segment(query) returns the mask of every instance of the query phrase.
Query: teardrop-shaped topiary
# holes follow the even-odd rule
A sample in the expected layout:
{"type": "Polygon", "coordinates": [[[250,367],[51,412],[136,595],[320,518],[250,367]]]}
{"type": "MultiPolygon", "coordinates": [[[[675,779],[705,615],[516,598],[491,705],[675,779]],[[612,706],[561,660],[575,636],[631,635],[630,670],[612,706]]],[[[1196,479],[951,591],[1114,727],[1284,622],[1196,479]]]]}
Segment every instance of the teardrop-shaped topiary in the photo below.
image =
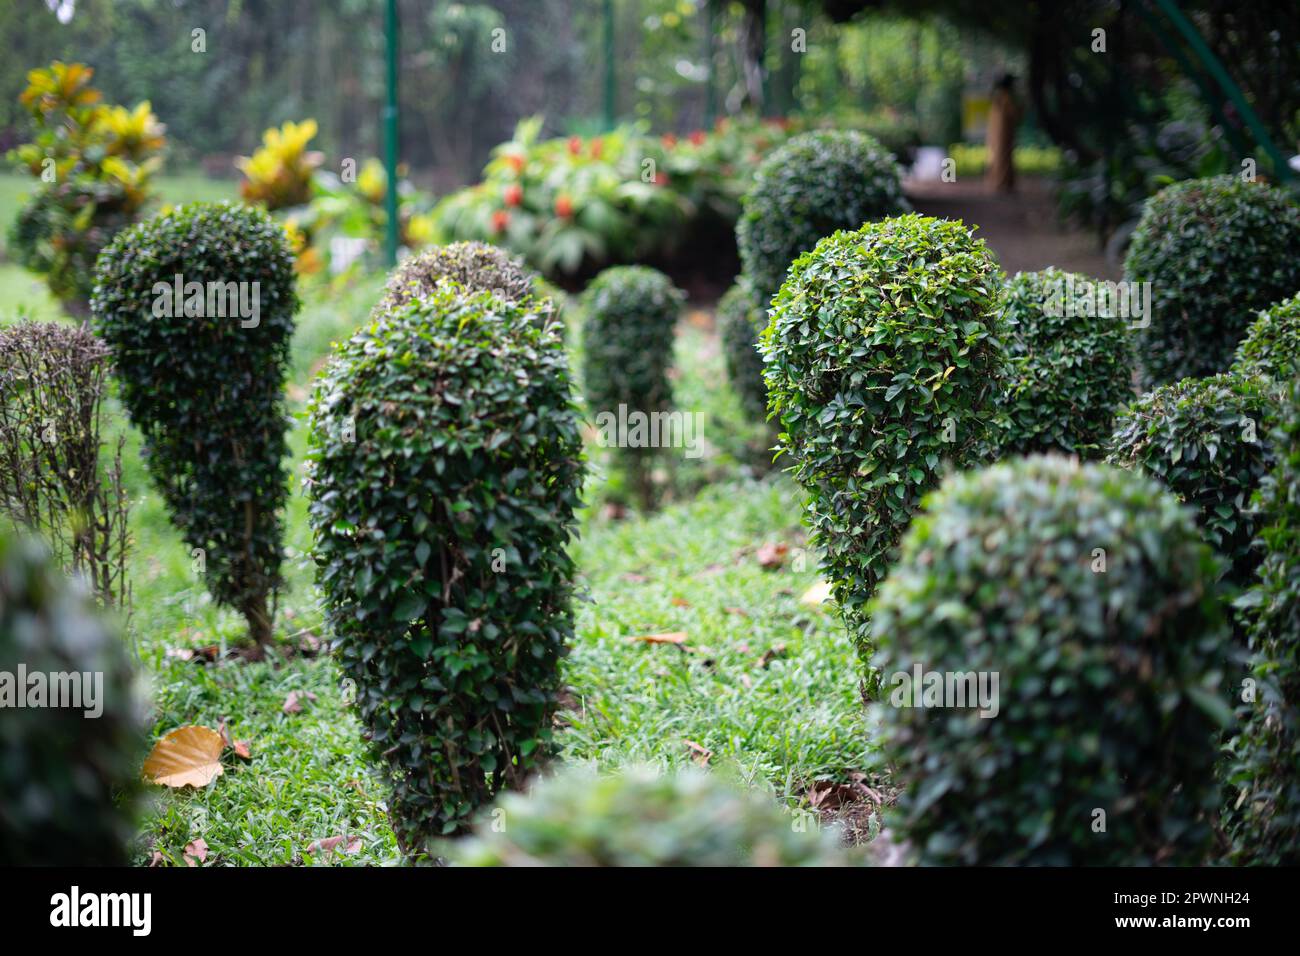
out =
{"type": "Polygon", "coordinates": [[[1234,174],[1174,183],[1147,200],[1124,263],[1126,281],[1151,283],[1152,307],[1149,325],[1138,330],[1137,347],[1147,387],[1227,371],[1233,360],[1234,352],[1257,311],[1300,292],[1300,209],[1284,190],[1261,183],[1246,183],[1234,174]]]}
{"type": "Polygon", "coordinates": [[[857,230],[863,223],[911,210],[901,188],[901,170],[893,155],[875,140],[859,131],[814,131],[795,137],[765,157],[755,173],[754,181],[743,200],[742,213],[736,228],[737,245],[745,274],[752,283],[760,304],[766,306],[784,281],[791,265],[800,254],[811,250],[819,240],[841,229],[857,230]]]}
{"type": "Polygon", "coordinates": [[[1208,543],[1227,560],[1227,580],[1237,586],[1249,585],[1262,554],[1254,545],[1258,519],[1250,500],[1274,462],[1269,435],[1278,411],[1274,400],[1259,380],[1230,374],[1186,380],[1148,392],[1119,414],[1106,461],[1129,469],[1138,468],[1160,481],[1193,509],[1208,543]]]}
{"type": "Polygon", "coordinates": [[[1207,859],[1220,792],[1213,774],[1220,732],[1231,713],[1221,665],[1231,643],[1216,589],[1219,562],[1202,540],[1187,510],[1150,478],[1108,466],[1050,456],[1021,459],[949,478],[925,502],[871,608],[872,629],[885,679],[878,710],[885,757],[904,786],[895,828],[925,865],[1112,865],[1195,864],[1207,859]]]}
{"type": "Polygon", "coordinates": [[[850,863],[850,854],[840,848],[832,830],[822,830],[815,821],[802,827],[767,795],[747,791],[713,773],[690,768],[662,775],[651,768],[634,766],[600,776],[580,767],[540,781],[526,794],[505,794],[498,803],[498,818],[509,821],[503,830],[489,816],[465,839],[444,845],[444,854],[454,864],[469,866],[683,866],[687,867],[832,866],[850,863]]]}
{"type": "Polygon", "coordinates": [[[1300,293],[1260,312],[1237,349],[1232,370],[1243,375],[1254,375],[1274,381],[1284,388],[1300,374],[1300,293]]]}
{"type": "Polygon", "coordinates": [[[778,448],[792,461],[790,470],[808,494],[806,515],[839,604],[865,663],[871,658],[862,609],[888,567],[897,543],[924,495],[950,467],[982,460],[990,453],[990,425],[1005,376],[1005,354],[994,333],[1001,276],[987,248],[962,223],[911,215],[870,223],[855,232],[837,232],[797,259],[774,302],[762,342],[769,399],[784,428],[778,448]]]}
{"type": "Polygon", "coordinates": [[[393,773],[390,817],[401,848],[412,859],[424,857],[428,839],[463,829],[471,813],[505,787],[519,786],[547,753],[560,679],[558,666],[572,632],[573,563],[567,552],[583,474],[579,431],[564,347],[556,327],[530,305],[464,289],[449,280],[404,305],[380,311],[338,350],[317,386],[310,408],[309,482],[318,579],[341,668],[357,685],[357,704],[373,745],[393,773]]]}
{"type": "Polygon", "coordinates": [[[287,495],[285,379],[297,301],[293,261],[283,227],[259,209],[225,202],[187,204],[123,230],[98,258],[93,309],[95,330],[111,348],[124,406],[143,435],[146,464],[176,526],[203,569],[205,583],[216,601],[241,611],[259,644],[272,638],[271,596],[281,583],[283,548],[282,509],[287,495]]]}
{"type": "Polygon", "coordinates": [[[1102,457],[1118,411],[1133,398],[1129,319],[1123,318],[1104,292],[1108,283],[1050,268],[1037,272],[1019,273],[1006,283],[1001,312],[1001,333],[1009,358],[1009,381],[1000,401],[1007,431],[999,438],[1001,456],[1059,451],[1092,458],[1102,457]]]}

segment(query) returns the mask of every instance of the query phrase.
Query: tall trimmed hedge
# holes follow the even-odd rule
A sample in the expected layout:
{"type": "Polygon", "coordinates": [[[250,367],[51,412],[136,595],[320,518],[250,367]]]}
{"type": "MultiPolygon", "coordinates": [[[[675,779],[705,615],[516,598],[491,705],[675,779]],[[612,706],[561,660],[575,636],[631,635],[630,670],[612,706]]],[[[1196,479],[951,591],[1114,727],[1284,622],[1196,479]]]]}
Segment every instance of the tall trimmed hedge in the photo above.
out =
{"type": "Polygon", "coordinates": [[[1261,539],[1266,551],[1255,586],[1237,604],[1246,618],[1248,638],[1253,654],[1253,698],[1243,704],[1242,732],[1231,742],[1227,764],[1230,795],[1224,822],[1234,862],[1273,865],[1300,865],[1300,490],[1300,386],[1292,384],[1274,441],[1279,460],[1276,469],[1262,481],[1259,505],[1263,513],[1261,539]]]}
{"type": "Polygon", "coordinates": [[[895,828],[924,863],[967,865],[1114,865],[1195,864],[1207,859],[1219,794],[1213,774],[1219,732],[1229,716],[1219,665],[1230,643],[1215,585],[1219,564],[1178,502],[1148,477],[1057,456],[1034,456],[951,477],[926,502],[903,542],[902,553],[871,606],[872,632],[886,677],[879,706],[884,753],[904,787],[895,828]],[[983,701],[955,694],[965,675],[985,676],[983,701]],[[914,675],[920,671],[922,693],[937,679],[954,693],[916,696],[914,675]]]}
{"type": "Polygon", "coordinates": [[[778,443],[808,497],[807,516],[839,604],[865,662],[871,657],[863,612],[922,496],[938,482],[947,468],[977,462],[989,453],[990,423],[1005,375],[1005,354],[995,335],[1000,274],[988,250],[959,222],[909,215],[834,234],[797,259],[774,304],[762,342],[769,399],[784,428],[778,443]]]}
{"type": "Polygon", "coordinates": [[[0,717],[0,864],[8,866],[60,865],[65,866],[124,865],[129,859],[128,845],[135,836],[135,806],[143,748],[141,716],[132,697],[130,667],[122,640],[93,613],[93,603],[56,572],[43,545],[0,532],[0,670],[12,683],[5,695],[34,692],[33,675],[45,678],[40,706],[19,706],[13,698],[7,699],[0,717]],[[54,706],[56,689],[52,675],[89,675],[94,683],[59,701],[73,706],[54,706]],[[26,681],[21,682],[19,666],[25,667],[26,681]]]}
{"type": "Polygon", "coordinates": [[[471,814],[503,788],[519,786],[550,749],[551,719],[560,685],[559,661],[572,634],[573,563],[567,552],[583,474],[581,442],[564,347],[557,329],[535,307],[445,283],[403,306],[381,311],[338,350],[312,398],[309,478],[318,580],[341,669],[357,684],[357,704],[374,748],[393,775],[390,815],[400,846],[409,857],[423,858],[429,839],[464,829],[471,814]]]}
{"type": "Polygon", "coordinates": [[[1125,260],[1125,279],[1152,284],[1152,314],[1149,326],[1139,331],[1137,343],[1146,384],[1152,386],[1225,371],[1255,312],[1300,291],[1300,209],[1284,190],[1259,183],[1245,183],[1235,174],[1174,183],[1147,200],[1125,260]]]}
{"type": "MultiPolygon", "coordinates": [[[[590,417],[619,416],[619,407],[649,416],[672,409],[672,386],[667,374],[673,363],[674,329],[686,296],[664,274],[644,266],[622,266],[604,270],[584,289],[579,307],[583,315],[583,382],[590,417]]],[[[616,454],[643,508],[653,507],[655,497],[650,472],[657,448],[619,445],[616,454]]]]}
{"type": "Polygon", "coordinates": [[[819,240],[841,229],[857,229],[865,222],[910,211],[901,184],[902,172],[893,155],[871,137],[856,131],[817,131],[798,135],[768,155],[756,170],[753,184],[743,200],[742,213],[736,228],[737,245],[745,275],[751,280],[761,305],[766,305],[784,282],[791,265],[800,254],[811,250],[819,240]]]}
{"type": "Polygon", "coordinates": [[[1268,435],[1276,416],[1276,405],[1258,380],[1227,374],[1201,379],[1188,379],[1147,392],[1119,415],[1106,460],[1126,468],[1138,468],[1157,479],[1195,510],[1207,542],[1228,560],[1227,577],[1236,586],[1249,585],[1261,555],[1253,543],[1258,525],[1250,500],[1274,462],[1268,435]]]}
{"type": "Polygon", "coordinates": [[[1129,320],[1120,316],[1113,303],[1097,301],[1103,284],[1085,276],[1050,268],[1037,272],[1019,273],[1007,282],[1001,312],[1002,334],[1010,362],[1008,386],[1000,401],[1008,429],[999,441],[1002,455],[1063,451],[1091,458],[1102,456],[1118,410],[1133,398],[1129,320]]]}
{"type": "Polygon", "coordinates": [[[282,509],[287,495],[285,378],[297,307],[293,261],[283,228],[259,209],[226,202],[186,204],[121,231],[99,257],[92,306],[95,330],[111,348],[124,406],[143,435],[146,466],[187,546],[202,552],[195,560],[214,599],[243,613],[254,638],[263,644],[272,638],[270,597],[282,582],[282,509]],[[183,286],[180,298],[172,294],[178,275],[183,286]],[[198,296],[184,286],[200,283],[198,296]]]}

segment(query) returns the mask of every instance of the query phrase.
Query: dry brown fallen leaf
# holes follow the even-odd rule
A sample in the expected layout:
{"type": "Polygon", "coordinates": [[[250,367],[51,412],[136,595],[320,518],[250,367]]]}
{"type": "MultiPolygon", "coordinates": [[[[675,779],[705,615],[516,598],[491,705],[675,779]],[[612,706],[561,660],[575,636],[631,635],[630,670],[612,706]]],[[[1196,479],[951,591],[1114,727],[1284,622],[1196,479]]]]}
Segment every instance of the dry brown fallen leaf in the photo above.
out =
{"type": "Polygon", "coordinates": [[[219,724],[218,731],[221,735],[227,747],[231,748],[236,756],[246,760],[251,759],[251,750],[248,741],[234,740],[224,719],[219,724]]]}
{"type": "Polygon", "coordinates": [[[765,669],[772,660],[784,656],[786,651],[786,645],[783,643],[777,643],[764,652],[761,656],[758,663],[759,667],[765,669]]]}
{"type": "Polygon", "coordinates": [[[174,788],[189,786],[197,788],[206,786],[223,773],[220,758],[225,742],[220,733],[207,727],[190,725],[173,730],[158,741],[145,761],[143,769],[146,777],[154,783],[174,788]]]}
{"type": "Polygon", "coordinates": [[[360,851],[363,845],[360,837],[355,835],[350,837],[336,836],[322,839],[315,841],[308,847],[306,852],[310,854],[321,852],[326,855],[341,846],[343,852],[349,855],[354,855],[360,851]]]}
{"type": "Polygon", "coordinates": [[[298,691],[290,691],[282,707],[282,711],[286,714],[298,713],[302,711],[302,701],[305,699],[313,703],[317,698],[317,695],[312,692],[301,693],[298,691]]]}
{"type": "Polygon", "coordinates": [[[761,567],[767,570],[774,570],[780,568],[784,563],[789,550],[788,545],[782,542],[766,543],[759,547],[756,553],[756,558],[761,567]]]}
{"type": "Polygon", "coordinates": [[[684,646],[687,636],[687,632],[668,632],[664,633],[634,636],[629,638],[629,640],[653,644],[670,644],[678,646],[684,646]]]}
{"type": "Polygon", "coordinates": [[[739,616],[749,618],[749,613],[743,609],[738,607],[727,607],[723,609],[730,613],[739,616]]]}
{"type": "Polygon", "coordinates": [[[688,739],[684,739],[688,747],[695,755],[692,759],[701,766],[706,766],[712,755],[712,751],[697,743],[688,739]]]}
{"type": "Polygon", "coordinates": [[[183,856],[188,867],[194,867],[202,863],[206,860],[208,852],[208,846],[203,838],[197,838],[186,845],[183,856]]]}
{"type": "Polygon", "coordinates": [[[157,866],[165,860],[162,853],[158,851],[154,851],[148,866],[152,868],[157,866]]]}
{"type": "Polygon", "coordinates": [[[691,607],[691,603],[679,597],[675,597],[671,600],[671,604],[676,607],[686,608],[691,607]]]}

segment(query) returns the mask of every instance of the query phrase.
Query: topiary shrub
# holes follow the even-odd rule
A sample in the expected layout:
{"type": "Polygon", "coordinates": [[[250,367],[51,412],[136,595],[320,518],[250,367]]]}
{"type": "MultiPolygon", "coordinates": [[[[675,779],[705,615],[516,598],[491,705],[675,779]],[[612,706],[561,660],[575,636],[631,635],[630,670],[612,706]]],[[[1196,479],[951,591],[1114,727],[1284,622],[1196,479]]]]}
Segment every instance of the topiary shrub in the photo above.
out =
{"type": "Polygon", "coordinates": [[[452,864],[471,866],[662,866],[715,867],[844,865],[849,859],[830,831],[801,827],[770,798],[722,781],[716,773],[687,769],[668,774],[633,766],[603,777],[579,767],[540,781],[526,794],[505,794],[498,803],[496,811],[463,840],[444,844],[442,851],[452,864]],[[493,816],[505,820],[505,827],[493,826],[493,816]]]}
{"type": "Polygon", "coordinates": [[[728,377],[739,399],[743,412],[752,420],[765,422],[767,414],[767,389],[763,377],[763,358],[758,349],[758,339],[766,323],[766,313],[759,305],[752,288],[742,276],[722,297],[717,306],[717,318],[728,377]]]}
{"type": "Polygon", "coordinates": [[[1283,190],[1262,184],[1246,183],[1234,174],[1176,183],[1147,200],[1125,260],[1126,280],[1151,283],[1152,305],[1149,325],[1138,332],[1137,345],[1146,384],[1155,385],[1226,371],[1255,311],[1300,291],[1300,261],[1293,252],[1300,247],[1300,210],[1283,190]]]}
{"type": "Polygon", "coordinates": [[[583,472],[580,435],[563,344],[555,328],[530,306],[448,283],[433,288],[427,296],[377,315],[338,350],[312,398],[309,477],[318,580],[340,665],[357,686],[357,702],[369,738],[392,772],[390,815],[402,851],[420,859],[430,837],[456,832],[504,786],[518,786],[548,751],[562,655],[572,632],[573,563],[567,553],[583,472]]]}
{"type": "MultiPolygon", "coordinates": [[[[673,360],[674,328],[686,296],[663,274],[648,267],[628,266],[609,268],[598,274],[582,294],[579,307],[583,314],[584,387],[589,413],[599,425],[611,417],[621,422],[626,415],[639,412],[649,418],[672,408],[672,387],[667,375],[673,360]]],[[[616,436],[617,456],[643,508],[653,508],[655,499],[650,470],[658,448],[631,443],[632,430],[616,436]]]]}
{"type": "Polygon", "coordinates": [[[1252,544],[1258,526],[1250,504],[1251,497],[1272,465],[1272,454],[1267,436],[1275,415],[1275,405],[1257,380],[1226,374],[1203,379],[1187,379],[1143,395],[1119,414],[1106,461],[1131,469],[1140,469],[1158,480],[1194,509],[1207,542],[1227,559],[1226,580],[1239,587],[1250,583],[1261,554],[1252,544]]]}
{"type": "Polygon", "coordinates": [[[1212,840],[1208,816],[1219,800],[1212,769],[1226,708],[1216,697],[1229,640],[1216,590],[1218,561],[1200,538],[1186,510],[1149,478],[1058,456],[1034,456],[951,477],[928,499],[904,540],[901,554],[871,605],[872,631],[887,678],[879,709],[884,753],[907,788],[899,800],[897,830],[925,864],[1034,865],[1194,864],[1203,861],[1212,840]]]}
{"type": "Polygon", "coordinates": [[[1245,375],[1253,375],[1282,383],[1288,383],[1294,380],[1300,372],[1300,293],[1261,311],[1237,349],[1232,371],[1245,375]]]}
{"type": "Polygon", "coordinates": [[[948,462],[959,467],[988,455],[988,423],[1003,382],[1005,356],[994,335],[999,277],[993,258],[960,222],[908,215],[829,236],[796,260],[776,299],[762,341],[769,400],[783,427],[778,449],[792,458],[791,472],[808,494],[807,517],[838,603],[865,663],[871,657],[862,610],[886,570],[894,550],[923,494],[938,482],[948,462]]]}
{"type": "Polygon", "coordinates": [[[1300,491],[1300,387],[1292,385],[1273,441],[1279,460],[1276,469],[1262,480],[1260,495],[1263,527],[1260,536],[1265,550],[1256,585],[1239,600],[1238,609],[1244,616],[1253,662],[1254,697],[1243,706],[1241,731],[1229,745],[1227,780],[1231,794],[1224,818],[1224,829],[1230,840],[1232,861],[1239,864],[1300,865],[1300,491]]]}
{"type": "Polygon", "coordinates": [[[93,613],[91,603],[55,571],[42,545],[0,532],[0,700],[4,715],[0,722],[0,865],[125,865],[135,829],[134,798],[138,785],[144,733],[131,690],[132,678],[123,644],[93,613]],[[62,679],[90,675],[90,683],[62,679]]]}
{"type": "Polygon", "coordinates": [[[427,249],[401,263],[389,277],[376,312],[385,312],[428,294],[440,280],[450,280],[471,291],[492,291],[505,300],[520,301],[535,297],[540,290],[539,278],[518,260],[499,248],[480,242],[468,241],[427,249]]]}
{"type": "Polygon", "coordinates": [[[1133,398],[1128,321],[1113,308],[1097,302],[1098,281],[1050,268],[1042,271],[1016,274],[1006,285],[1001,314],[1002,335],[1009,357],[1009,385],[999,401],[1006,420],[1006,432],[1000,437],[1000,452],[1004,455],[1059,451],[1100,458],[1113,427],[1116,411],[1133,398]]]}
{"type": "Polygon", "coordinates": [[[270,597],[281,584],[282,508],[286,497],[284,381],[297,301],[292,258],[283,229],[262,210],[225,202],[187,204],[122,231],[99,258],[92,306],[95,330],[112,350],[124,405],[143,436],[146,465],[179,531],[195,554],[212,597],[242,613],[259,645],[272,639],[270,597]]]}
{"type": "Polygon", "coordinates": [[[857,229],[865,222],[910,211],[901,187],[901,170],[893,156],[871,137],[856,131],[819,131],[799,135],[769,154],[756,171],[753,183],[743,200],[742,213],[736,228],[737,245],[745,275],[750,279],[761,304],[766,304],[781,286],[793,261],[802,253],[811,250],[818,240],[840,229],[857,229]]]}

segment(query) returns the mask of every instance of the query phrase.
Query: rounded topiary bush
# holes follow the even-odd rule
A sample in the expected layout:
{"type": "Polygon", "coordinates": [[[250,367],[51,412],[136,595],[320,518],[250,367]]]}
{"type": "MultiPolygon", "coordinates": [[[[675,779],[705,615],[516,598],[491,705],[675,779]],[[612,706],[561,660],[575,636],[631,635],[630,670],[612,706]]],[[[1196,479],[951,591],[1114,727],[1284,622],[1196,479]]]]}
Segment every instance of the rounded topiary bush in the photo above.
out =
{"type": "Polygon", "coordinates": [[[1115,413],[1133,397],[1131,383],[1132,372],[1128,320],[1120,317],[1111,300],[1098,303],[1098,293],[1106,284],[1087,277],[1052,269],[1015,275],[1006,285],[1001,313],[1001,333],[1010,361],[1007,389],[1000,399],[1006,430],[999,440],[1002,455],[1063,451],[1086,457],[1100,457],[1113,428],[1115,413]]]}
{"type": "Polygon", "coordinates": [[[1266,550],[1255,586],[1240,599],[1237,609],[1244,614],[1253,658],[1254,698],[1243,704],[1242,729],[1229,746],[1227,778],[1231,795],[1225,813],[1224,828],[1231,841],[1233,862],[1273,865],[1300,865],[1300,386],[1292,385],[1273,442],[1278,454],[1278,466],[1261,484],[1260,503],[1263,527],[1260,536],[1266,550]]]}
{"type": "Polygon", "coordinates": [[[1147,201],[1124,262],[1126,280],[1151,283],[1152,308],[1149,324],[1138,331],[1137,346],[1146,384],[1155,385],[1227,371],[1235,350],[1256,311],[1300,291],[1300,210],[1283,190],[1228,175],[1171,184],[1147,201]]]}
{"type": "Polygon", "coordinates": [[[1253,545],[1258,520],[1250,505],[1252,496],[1273,463],[1268,433],[1276,414],[1274,402],[1258,380],[1227,374],[1201,379],[1187,379],[1146,393],[1119,414],[1106,461],[1129,469],[1137,468],[1156,478],[1194,509],[1206,539],[1227,561],[1227,580],[1240,587],[1250,583],[1261,554],[1253,545]]]}
{"type": "Polygon", "coordinates": [[[1254,375],[1281,383],[1288,383],[1294,380],[1300,370],[1300,293],[1262,311],[1253,323],[1237,349],[1232,370],[1245,375],[1254,375]]]}
{"type": "Polygon", "coordinates": [[[1178,502],[1147,477],[1059,456],[1034,456],[951,477],[929,498],[903,542],[902,553],[871,606],[872,630],[886,677],[880,705],[884,752],[904,786],[896,827],[924,864],[1067,865],[1192,864],[1203,860],[1211,843],[1209,819],[1219,800],[1213,771],[1224,706],[1217,667],[1230,643],[1216,591],[1217,561],[1178,502]]]}
{"type": "Polygon", "coordinates": [[[357,686],[357,704],[371,741],[392,772],[390,816],[403,852],[420,859],[429,838],[456,831],[503,787],[519,785],[549,749],[551,717],[560,685],[558,666],[572,632],[573,563],[567,553],[583,472],[579,428],[563,344],[554,326],[529,305],[467,291],[448,281],[419,299],[377,315],[339,349],[312,396],[309,462],[310,510],[318,577],[340,665],[357,686]]]}
{"type": "Polygon", "coordinates": [[[729,288],[718,303],[717,318],[727,372],[733,388],[747,417],[755,421],[765,421],[767,413],[767,390],[763,375],[763,358],[758,349],[758,339],[766,323],[766,314],[760,306],[748,281],[742,277],[729,288]]]}
{"type": "MultiPolygon", "coordinates": [[[[603,270],[584,291],[579,304],[583,315],[583,379],[588,411],[605,433],[611,420],[620,432],[625,415],[635,413],[649,417],[672,408],[672,388],[667,374],[673,362],[674,328],[686,296],[663,274],[649,267],[627,266],[603,270]]],[[[632,442],[630,427],[627,434],[609,435],[601,441],[614,443],[632,488],[646,508],[655,501],[649,468],[657,449],[632,442]]]]}
{"type": "Polygon", "coordinates": [[[94,327],[112,351],[124,406],[143,436],[146,465],[169,510],[215,600],[241,611],[259,644],[269,640],[273,631],[268,599],[281,583],[282,509],[287,493],[284,382],[297,302],[293,260],[282,227],[259,209],[228,203],[192,203],[121,231],[98,259],[93,300],[94,327]]]}
{"type": "Polygon", "coordinates": [[[664,866],[717,867],[842,865],[849,860],[830,830],[820,830],[816,822],[802,826],[768,797],[725,782],[715,773],[689,769],[662,775],[650,768],[628,767],[612,775],[598,776],[580,767],[540,781],[526,794],[504,794],[493,813],[468,838],[444,845],[442,851],[452,864],[472,866],[664,866]],[[502,819],[504,827],[492,825],[502,819]]]}
{"type": "Polygon", "coordinates": [[[793,261],[802,253],[811,250],[820,239],[840,229],[857,229],[865,222],[906,212],[910,209],[901,187],[901,170],[893,156],[871,137],[857,131],[820,131],[798,135],[768,155],[756,170],[753,184],[744,198],[742,212],[736,228],[737,244],[745,274],[750,279],[761,304],[765,305],[780,287],[793,261]]]}
{"type": "Polygon", "coordinates": [[[965,465],[988,454],[989,423],[1003,383],[1005,356],[995,334],[999,272],[987,249],[959,222],[910,215],[868,224],[857,231],[836,233],[796,260],[776,299],[762,341],[769,400],[783,427],[778,448],[792,460],[792,474],[808,493],[807,516],[838,602],[865,662],[871,656],[862,613],[923,494],[938,482],[948,464],[965,465]]]}
{"type": "Polygon", "coordinates": [[[387,311],[428,294],[440,280],[450,280],[470,291],[489,291],[506,300],[545,299],[539,277],[516,259],[500,248],[476,241],[465,241],[427,249],[403,261],[390,275],[376,312],[387,311]]]}
{"type": "Polygon", "coordinates": [[[140,716],[133,700],[131,674],[123,643],[93,613],[93,603],[55,572],[42,545],[0,532],[0,703],[0,865],[125,865],[135,828],[134,797],[138,786],[143,740],[140,716]],[[84,676],[90,683],[67,684],[63,678],[84,676]]]}

